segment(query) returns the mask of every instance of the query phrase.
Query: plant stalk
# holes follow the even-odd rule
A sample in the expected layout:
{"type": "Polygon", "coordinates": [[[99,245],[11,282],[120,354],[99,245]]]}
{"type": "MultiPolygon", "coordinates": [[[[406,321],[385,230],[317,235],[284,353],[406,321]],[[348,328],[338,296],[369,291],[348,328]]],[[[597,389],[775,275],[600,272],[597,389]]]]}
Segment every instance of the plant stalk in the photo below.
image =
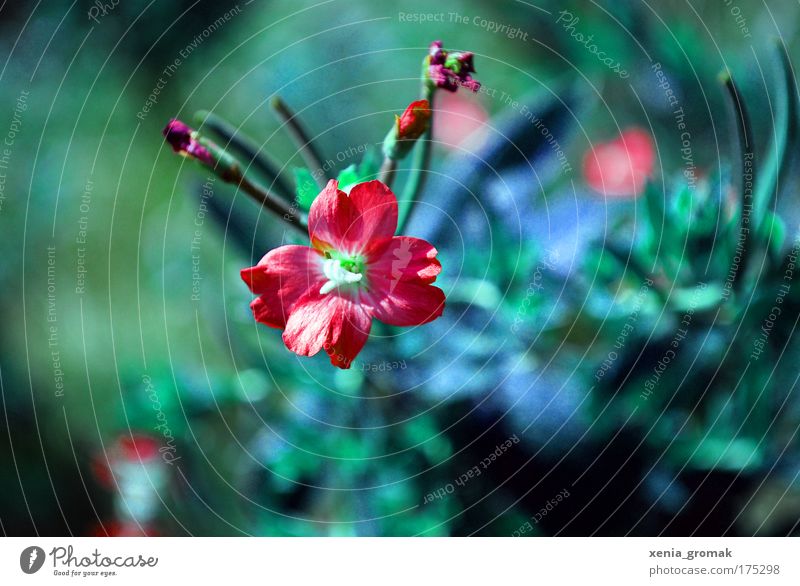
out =
{"type": "MultiPolygon", "coordinates": [[[[404,188],[401,201],[399,201],[398,234],[402,234],[411,212],[423,187],[428,174],[427,172],[430,165],[432,146],[432,133],[435,118],[435,114],[431,116],[427,131],[416,141],[422,144],[417,145],[413,156],[411,172],[404,188]]],[[[434,101],[435,89],[428,84],[423,84],[422,97],[428,100],[432,112],[434,112],[434,101]]]]}
{"type": "Polygon", "coordinates": [[[325,178],[320,174],[314,172],[323,169],[322,158],[310,138],[305,128],[301,125],[294,112],[285,104],[281,98],[276,96],[272,101],[271,105],[279,120],[283,123],[285,128],[298,149],[301,156],[312,174],[316,177],[316,181],[321,190],[325,187],[325,178]]]}

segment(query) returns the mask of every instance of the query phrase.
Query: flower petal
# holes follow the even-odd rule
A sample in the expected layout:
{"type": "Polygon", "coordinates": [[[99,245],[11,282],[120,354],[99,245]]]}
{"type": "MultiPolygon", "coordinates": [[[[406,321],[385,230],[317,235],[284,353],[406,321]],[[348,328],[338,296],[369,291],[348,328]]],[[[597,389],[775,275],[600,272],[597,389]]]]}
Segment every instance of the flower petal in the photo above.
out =
{"type": "Polygon", "coordinates": [[[338,189],[338,181],[330,180],[328,184],[316,198],[309,211],[309,234],[313,246],[319,250],[335,249],[341,252],[347,252],[360,250],[361,222],[357,211],[351,200],[346,193],[338,189]]]}
{"type": "Polygon", "coordinates": [[[424,240],[406,236],[393,237],[387,247],[374,260],[370,260],[369,264],[368,283],[377,278],[380,285],[385,283],[380,279],[381,275],[389,280],[388,292],[392,291],[397,281],[409,281],[413,280],[425,283],[433,283],[441,270],[441,263],[435,258],[438,252],[431,244],[424,240]]]}
{"type": "Polygon", "coordinates": [[[270,302],[270,298],[266,295],[262,295],[253,300],[249,305],[256,321],[264,324],[270,327],[281,329],[285,328],[285,321],[289,314],[284,311],[281,305],[270,302]]]}
{"type": "Polygon", "coordinates": [[[343,318],[338,339],[330,341],[325,348],[333,365],[343,369],[349,369],[353,361],[365,344],[369,335],[372,320],[371,315],[366,309],[356,302],[343,298],[339,298],[339,315],[343,318]]]}
{"type": "Polygon", "coordinates": [[[266,254],[256,266],[244,269],[240,273],[242,278],[254,294],[261,295],[250,304],[256,320],[272,327],[283,328],[296,302],[309,291],[319,289],[325,280],[321,267],[321,256],[319,252],[309,247],[296,245],[286,245],[273,250],[266,254]]]}
{"type": "Polygon", "coordinates": [[[381,240],[393,237],[397,228],[398,216],[398,206],[396,197],[387,185],[377,180],[356,184],[350,191],[350,198],[361,219],[359,238],[364,245],[374,240],[381,240]]]}
{"type": "Polygon", "coordinates": [[[338,337],[342,321],[336,319],[336,295],[320,295],[318,291],[310,291],[296,303],[290,316],[286,323],[286,327],[282,337],[288,349],[300,355],[307,356],[313,356],[321,350],[332,336],[338,337]]]}
{"type": "Polygon", "coordinates": [[[367,298],[362,297],[365,304],[370,306],[373,317],[389,325],[402,326],[414,326],[428,323],[440,317],[444,309],[445,301],[445,296],[443,291],[437,287],[417,281],[396,281],[392,287],[388,278],[380,285],[380,289],[374,292],[367,298]]]}
{"type": "Polygon", "coordinates": [[[360,305],[357,300],[333,294],[322,295],[318,292],[310,291],[296,305],[286,325],[283,338],[287,348],[300,355],[311,356],[323,349],[330,355],[332,364],[340,368],[349,368],[352,361],[365,344],[368,337],[371,324],[371,316],[368,310],[360,305]]]}
{"type": "Polygon", "coordinates": [[[323,251],[333,249],[346,254],[357,254],[378,248],[394,235],[397,226],[398,210],[396,197],[386,185],[378,181],[371,181],[355,185],[351,190],[349,196],[338,188],[338,182],[332,179],[325,188],[314,201],[309,212],[309,234],[314,247],[323,251]]]}

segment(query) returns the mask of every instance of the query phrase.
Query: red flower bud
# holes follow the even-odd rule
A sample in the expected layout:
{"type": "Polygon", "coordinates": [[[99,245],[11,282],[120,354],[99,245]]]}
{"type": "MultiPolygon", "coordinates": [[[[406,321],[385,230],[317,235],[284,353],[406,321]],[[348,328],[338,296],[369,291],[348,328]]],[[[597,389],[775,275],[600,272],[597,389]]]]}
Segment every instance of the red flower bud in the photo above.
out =
{"type": "Polygon", "coordinates": [[[395,122],[386,137],[383,144],[383,151],[386,158],[397,161],[404,158],[412,149],[417,139],[424,135],[430,127],[432,113],[429,102],[423,99],[411,103],[401,116],[395,116],[395,122]]]}
{"type": "Polygon", "coordinates": [[[474,92],[479,90],[481,84],[472,78],[471,74],[475,72],[473,61],[474,54],[470,52],[451,52],[444,50],[441,41],[434,41],[431,45],[429,50],[427,75],[429,82],[436,87],[455,93],[459,87],[464,87],[474,92]]]}
{"type": "Polygon", "coordinates": [[[215,161],[210,151],[197,140],[197,132],[193,129],[181,121],[176,119],[172,119],[163,130],[165,138],[175,152],[184,156],[197,159],[200,162],[209,166],[213,166],[215,161]]]}
{"type": "Polygon", "coordinates": [[[397,138],[401,140],[415,140],[424,134],[427,130],[429,126],[432,113],[428,101],[424,99],[412,102],[400,117],[396,116],[397,138]]]}
{"type": "Polygon", "coordinates": [[[215,143],[181,121],[173,118],[163,130],[165,138],[175,152],[181,155],[195,160],[209,168],[226,182],[233,183],[239,183],[243,178],[241,167],[236,158],[215,143]]]}

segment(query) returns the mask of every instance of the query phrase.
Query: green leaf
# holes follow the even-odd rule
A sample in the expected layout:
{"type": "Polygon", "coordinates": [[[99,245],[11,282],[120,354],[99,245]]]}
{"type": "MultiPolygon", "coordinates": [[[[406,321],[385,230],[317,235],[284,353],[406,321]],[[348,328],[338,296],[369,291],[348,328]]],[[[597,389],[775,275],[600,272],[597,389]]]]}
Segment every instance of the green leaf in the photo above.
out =
{"type": "Polygon", "coordinates": [[[310,171],[304,167],[297,167],[292,170],[295,176],[297,203],[303,210],[308,211],[319,191],[316,181],[310,171]]]}
{"type": "Polygon", "coordinates": [[[723,301],[723,290],[721,286],[714,284],[706,284],[703,286],[698,286],[691,288],[675,288],[670,295],[669,300],[671,307],[677,312],[684,312],[690,310],[699,312],[715,308],[723,301]]]}
{"type": "Polygon", "coordinates": [[[606,286],[621,279],[626,267],[616,255],[614,251],[610,250],[607,243],[603,248],[593,248],[588,250],[584,258],[584,271],[588,278],[606,286]]]}
{"type": "Polygon", "coordinates": [[[777,183],[779,174],[784,167],[787,154],[787,146],[796,130],[798,115],[796,89],[796,82],[793,69],[786,48],[781,40],[777,40],[773,43],[776,55],[778,86],[776,90],[775,109],[773,132],[769,136],[775,139],[770,141],[770,148],[768,160],[758,169],[757,174],[758,179],[754,196],[754,207],[751,220],[758,226],[766,220],[765,213],[773,199],[776,192],[777,183]]]}
{"type": "Polygon", "coordinates": [[[674,217],[678,219],[683,219],[687,221],[693,216],[693,191],[688,186],[684,185],[678,192],[673,201],[673,207],[674,217]]]}
{"type": "Polygon", "coordinates": [[[664,232],[666,226],[665,219],[665,195],[657,186],[654,182],[648,182],[644,194],[645,203],[653,240],[651,243],[654,251],[659,248],[663,248],[667,242],[664,232]]]}
{"type": "Polygon", "coordinates": [[[748,438],[735,438],[707,436],[699,444],[691,455],[691,464],[698,469],[705,470],[741,471],[741,470],[757,468],[763,462],[763,451],[755,440],[748,438]]]}
{"type": "Polygon", "coordinates": [[[339,189],[345,191],[349,191],[349,187],[362,181],[361,177],[355,164],[352,164],[341,171],[340,171],[337,177],[339,184],[339,189]]]}
{"type": "Polygon", "coordinates": [[[759,229],[759,236],[766,246],[768,246],[768,250],[773,260],[779,260],[786,236],[786,227],[784,221],[777,215],[770,211],[765,211],[763,222],[759,229]]]}

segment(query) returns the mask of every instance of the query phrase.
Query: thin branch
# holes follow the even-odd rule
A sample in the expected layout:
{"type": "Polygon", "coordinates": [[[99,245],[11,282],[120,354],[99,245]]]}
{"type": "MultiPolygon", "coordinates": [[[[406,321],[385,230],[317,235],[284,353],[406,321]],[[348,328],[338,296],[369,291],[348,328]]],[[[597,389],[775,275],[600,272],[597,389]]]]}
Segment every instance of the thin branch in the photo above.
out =
{"type": "Polygon", "coordinates": [[[392,185],[397,167],[397,161],[388,157],[385,157],[380,168],[378,179],[390,188],[392,185]]]}
{"type": "Polygon", "coordinates": [[[272,187],[284,198],[290,200],[294,199],[294,191],[281,173],[281,166],[266,153],[253,141],[224,119],[214,113],[202,110],[195,113],[195,118],[201,129],[205,127],[211,130],[231,147],[240,153],[243,159],[251,164],[257,170],[264,174],[273,183],[272,187]]]}
{"type": "Polygon", "coordinates": [[[756,231],[758,226],[758,218],[753,218],[753,201],[756,167],[752,128],[748,112],[739,90],[729,73],[724,73],[721,77],[729,96],[739,143],[741,170],[740,194],[741,200],[737,248],[742,248],[738,270],[734,278],[734,290],[740,290],[745,280],[744,276],[752,253],[752,233],[756,231]]]}
{"type": "Polygon", "coordinates": [[[303,214],[295,207],[288,204],[282,199],[269,192],[262,186],[254,182],[243,176],[239,183],[240,188],[249,195],[262,206],[279,215],[282,219],[304,235],[308,235],[307,220],[303,214]]]}
{"type": "Polygon", "coordinates": [[[271,105],[278,118],[283,124],[299,151],[303,159],[311,172],[315,177],[319,187],[324,189],[325,185],[325,177],[315,171],[323,169],[322,158],[303,127],[300,123],[296,116],[283,101],[281,98],[276,96],[271,102],[271,105]]]}

